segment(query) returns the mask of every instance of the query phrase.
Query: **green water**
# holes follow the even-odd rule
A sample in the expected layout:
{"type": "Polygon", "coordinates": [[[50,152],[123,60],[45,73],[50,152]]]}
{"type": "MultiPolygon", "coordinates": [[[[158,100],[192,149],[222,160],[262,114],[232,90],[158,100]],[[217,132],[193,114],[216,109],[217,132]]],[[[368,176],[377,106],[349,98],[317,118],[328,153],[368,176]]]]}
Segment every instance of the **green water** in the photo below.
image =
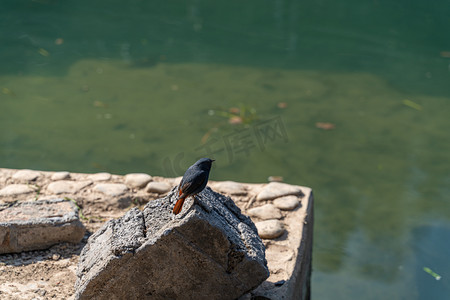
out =
{"type": "Polygon", "coordinates": [[[450,294],[450,204],[449,137],[450,84],[450,7],[446,1],[313,1],[309,3],[298,1],[228,1],[224,3],[193,1],[75,1],[38,0],[34,1],[1,1],[0,9],[0,167],[83,172],[107,171],[112,173],[145,172],[153,175],[178,176],[199,156],[213,155],[217,162],[211,175],[212,179],[264,183],[270,175],[282,176],[286,182],[313,187],[315,195],[315,231],[312,291],[312,299],[447,299],[450,294]],[[239,108],[245,124],[230,124],[230,108],[239,108]],[[317,122],[332,123],[335,129],[325,130],[316,127],[317,122]],[[423,270],[428,267],[442,277],[439,281],[423,270]]]}

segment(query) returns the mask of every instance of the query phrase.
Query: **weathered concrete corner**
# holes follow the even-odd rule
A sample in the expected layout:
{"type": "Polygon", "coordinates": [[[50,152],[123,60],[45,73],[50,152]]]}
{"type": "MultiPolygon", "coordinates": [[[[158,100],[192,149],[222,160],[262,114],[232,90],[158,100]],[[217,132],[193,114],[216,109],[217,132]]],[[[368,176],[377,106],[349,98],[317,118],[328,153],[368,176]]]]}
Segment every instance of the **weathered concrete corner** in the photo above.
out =
{"type": "Polygon", "coordinates": [[[31,250],[44,249],[61,242],[67,242],[78,243],[83,238],[85,231],[85,227],[80,221],[78,215],[78,210],[71,201],[60,199],[28,202],[22,202],[11,205],[6,205],[0,206],[0,254],[27,251],[31,250]]]}
{"type": "MultiPolygon", "coordinates": [[[[268,299],[272,300],[285,299],[301,299],[305,300],[310,299],[310,285],[312,265],[313,232],[314,214],[314,197],[311,189],[306,187],[301,187],[302,193],[301,206],[289,213],[285,214],[283,221],[285,225],[286,233],[275,243],[270,240],[264,239],[266,247],[266,255],[271,273],[270,277],[261,285],[239,300],[252,299],[268,299]]],[[[262,222],[256,222],[257,225],[262,222]]]]}
{"type": "Polygon", "coordinates": [[[231,199],[206,188],[200,195],[199,205],[193,205],[191,198],[184,204],[182,212],[174,217],[171,209],[177,198],[173,192],[164,198],[149,202],[141,212],[136,208],[129,210],[126,215],[119,219],[109,221],[91,237],[81,254],[77,275],[78,279],[75,286],[77,299],[235,299],[261,284],[269,275],[265,254],[265,248],[252,221],[241,212],[231,199]]]}

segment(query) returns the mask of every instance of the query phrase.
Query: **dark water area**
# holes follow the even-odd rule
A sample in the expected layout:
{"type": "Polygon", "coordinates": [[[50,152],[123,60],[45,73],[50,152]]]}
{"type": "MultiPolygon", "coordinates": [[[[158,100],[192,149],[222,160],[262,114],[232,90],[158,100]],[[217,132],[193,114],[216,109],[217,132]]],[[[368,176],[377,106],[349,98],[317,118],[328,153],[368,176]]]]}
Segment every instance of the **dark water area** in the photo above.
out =
{"type": "Polygon", "coordinates": [[[224,3],[193,1],[76,1],[37,0],[33,1],[1,1],[0,11],[0,167],[116,173],[145,172],[152,175],[179,176],[197,157],[210,156],[217,160],[211,179],[266,183],[268,176],[282,176],[286,182],[312,187],[315,195],[315,218],[312,299],[448,299],[450,288],[448,259],[450,235],[449,113],[450,109],[450,7],[446,1],[311,1],[228,1],[224,3]]]}

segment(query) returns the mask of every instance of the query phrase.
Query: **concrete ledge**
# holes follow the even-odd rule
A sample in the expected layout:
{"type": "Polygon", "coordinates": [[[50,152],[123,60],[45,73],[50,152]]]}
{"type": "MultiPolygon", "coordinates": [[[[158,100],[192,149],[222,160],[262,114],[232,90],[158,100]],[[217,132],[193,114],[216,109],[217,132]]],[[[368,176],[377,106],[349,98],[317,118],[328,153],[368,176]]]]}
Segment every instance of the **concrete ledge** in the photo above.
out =
{"type": "MultiPolygon", "coordinates": [[[[292,211],[285,213],[282,219],[286,231],[283,235],[276,239],[263,239],[266,249],[266,257],[271,276],[262,284],[248,295],[239,300],[256,299],[269,299],[273,300],[284,299],[300,299],[305,300],[310,299],[310,281],[312,266],[313,226],[314,217],[313,214],[313,204],[314,202],[312,190],[306,187],[299,187],[302,192],[301,205],[292,211]]],[[[267,201],[272,203],[279,198],[267,201]]]]}
{"type": "MultiPolygon", "coordinates": [[[[219,182],[210,181],[209,185],[212,189],[232,198],[245,215],[250,215],[266,248],[266,257],[270,274],[269,278],[253,291],[242,297],[243,300],[256,299],[309,299],[310,289],[311,260],[313,229],[313,195],[311,189],[306,187],[275,182],[260,184],[248,184],[229,181],[219,182]]],[[[88,174],[65,172],[54,172],[4,169],[0,169],[0,206],[9,207],[13,204],[18,205],[22,202],[37,202],[57,198],[71,198],[81,208],[85,217],[81,220],[90,232],[96,232],[106,221],[121,217],[132,207],[142,208],[148,202],[166,195],[182,178],[166,178],[141,174],[115,175],[107,173],[88,174]]],[[[16,282],[39,283],[41,278],[58,274],[58,261],[46,261],[41,271],[26,272],[26,268],[16,263],[15,255],[0,255],[0,281],[7,282],[6,287],[16,282]]],[[[65,262],[65,282],[56,286],[43,285],[46,291],[57,298],[66,299],[74,296],[75,272],[79,253],[73,252],[74,259],[65,262]]],[[[34,290],[21,286],[20,294],[0,285],[0,293],[7,299],[17,299],[22,294],[33,295],[34,290]]],[[[0,238],[0,243],[5,243],[10,248],[16,247],[9,242],[5,232],[0,238]]],[[[40,265],[32,257],[29,262],[34,269],[39,269],[40,265]]],[[[6,217],[0,215],[0,222],[5,223],[6,217]]],[[[41,234],[27,230],[30,236],[41,234]]],[[[25,253],[27,257],[37,254],[25,253]]],[[[26,246],[26,240],[19,242],[26,246]]],[[[186,206],[191,206],[187,198],[186,206]]],[[[47,257],[41,253],[38,257],[47,257]]]]}
{"type": "Polygon", "coordinates": [[[71,201],[59,199],[49,200],[29,202],[21,202],[11,205],[6,205],[0,206],[0,254],[7,253],[14,253],[31,250],[44,249],[61,242],[67,242],[78,243],[83,238],[85,231],[85,227],[79,220],[77,207],[71,201]]]}

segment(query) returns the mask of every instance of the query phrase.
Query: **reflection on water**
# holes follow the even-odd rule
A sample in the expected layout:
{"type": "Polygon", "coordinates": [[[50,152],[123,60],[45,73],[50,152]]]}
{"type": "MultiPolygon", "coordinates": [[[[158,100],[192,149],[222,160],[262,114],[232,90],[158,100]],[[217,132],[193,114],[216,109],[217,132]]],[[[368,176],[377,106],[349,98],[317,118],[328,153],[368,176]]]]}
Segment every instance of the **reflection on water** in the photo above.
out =
{"type": "Polygon", "coordinates": [[[130,3],[115,1],[78,2],[73,5],[46,1],[1,2],[0,17],[3,27],[0,52],[0,158],[2,167],[88,172],[107,171],[114,173],[141,172],[169,176],[179,175],[197,157],[213,153],[218,162],[211,175],[212,179],[263,182],[271,175],[283,176],[286,182],[310,186],[315,190],[316,204],[313,287],[313,299],[358,299],[362,293],[368,299],[441,299],[448,294],[447,248],[450,205],[447,199],[450,191],[448,118],[449,100],[448,41],[437,37],[448,36],[450,25],[443,4],[438,1],[424,7],[418,2],[404,7],[391,3],[361,3],[274,1],[272,6],[235,2],[208,4],[192,1],[186,3],[134,1],[130,3]],[[425,266],[443,276],[438,282],[424,270],[425,266]]]}

